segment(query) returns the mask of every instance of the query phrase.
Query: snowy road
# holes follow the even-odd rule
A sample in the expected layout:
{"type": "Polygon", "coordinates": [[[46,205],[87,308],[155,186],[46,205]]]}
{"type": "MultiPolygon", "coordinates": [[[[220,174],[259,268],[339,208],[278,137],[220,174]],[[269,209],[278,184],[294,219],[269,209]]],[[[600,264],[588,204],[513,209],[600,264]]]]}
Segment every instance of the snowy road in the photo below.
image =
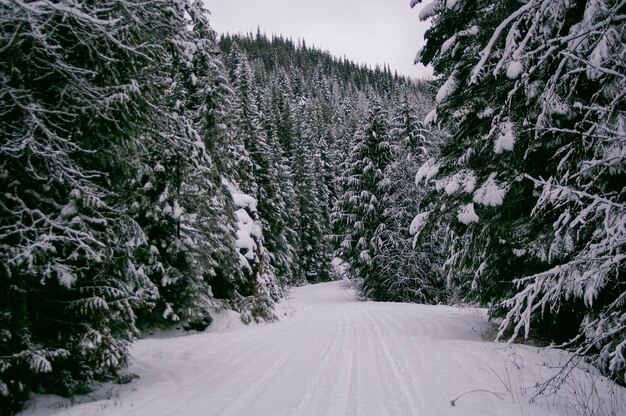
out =
{"type": "Polygon", "coordinates": [[[552,399],[529,405],[522,395],[522,387],[531,386],[549,373],[545,363],[554,364],[561,354],[554,351],[549,353],[522,346],[514,347],[483,341],[482,333],[488,326],[479,310],[389,303],[359,302],[341,281],[294,289],[289,300],[281,306],[287,315],[278,323],[239,328],[233,330],[162,339],[148,339],[137,342],[133,349],[133,371],[140,376],[139,380],[124,386],[109,386],[91,396],[101,399],[69,407],[59,398],[40,396],[23,414],[162,416],[330,416],[353,415],[357,416],[522,415],[577,414],[552,399]],[[468,393],[451,406],[450,400],[475,388],[503,394],[502,399],[483,391],[468,393]]]}

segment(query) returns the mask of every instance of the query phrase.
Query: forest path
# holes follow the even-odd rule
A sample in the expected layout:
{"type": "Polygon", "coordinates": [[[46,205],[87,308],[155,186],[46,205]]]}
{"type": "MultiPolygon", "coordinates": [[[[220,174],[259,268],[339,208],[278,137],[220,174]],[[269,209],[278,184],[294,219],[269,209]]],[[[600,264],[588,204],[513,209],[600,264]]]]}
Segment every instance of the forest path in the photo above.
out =
{"type": "Polygon", "coordinates": [[[23,414],[160,416],[354,416],[524,415],[575,414],[551,401],[529,404],[521,395],[521,388],[531,386],[549,371],[544,366],[564,358],[558,351],[541,351],[534,348],[486,342],[481,334],[489,328],[482,310],[477,309],[393,303],[360,302],[344,282],[332,282],[293,289],[289,299],[280,305],[281,322],[170,338],[153,338],[137,341],[132,350],[133,371],[141,378],[124,386],[108,385],[93,394],[98,400],[70,406],[43,395],[33,402],[23,414]],[[450,400],[475,388],[504,393],[502,400],[489,392],[475,392],[464,395],[453,407],[450,400]]]}

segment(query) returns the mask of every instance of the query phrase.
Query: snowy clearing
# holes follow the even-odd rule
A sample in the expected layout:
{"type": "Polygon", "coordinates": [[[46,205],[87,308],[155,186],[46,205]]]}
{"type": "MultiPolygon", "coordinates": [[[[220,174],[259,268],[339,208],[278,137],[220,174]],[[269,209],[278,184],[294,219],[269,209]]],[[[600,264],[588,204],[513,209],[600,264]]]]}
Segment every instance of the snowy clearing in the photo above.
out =
{"type": "Polygon", "coordinates": [[[546,351],[523,345],[509,346],[484,340],[484,334],[493,330],[484,318],[484,311],[478,309],[393,303],[359,302],[342,281],[293,289],[290,298],[279,307],[282,318],[280,322],[247,327],[232,324],[232,316],[225,317],[231,324],[218,325],[220,331],[185,336],[145,339],[134,343],[132,369],[141,378],[126,385],[107,385],[87,397],[78,398],[72,407],[66,398],[38,395],[21,415],[138,415],[290,416],[353,415],[365,416],[496,415],[562,415],[591,414],[591,408],[609,413],[625,395],[609,391],[610,384],[603,378],[579,370],[556,395],[528,404],[532,386],[555,372],[554,368],[567,359],[567,354],[557,351],[546,351]],[[587,394],[596,388],[599,394],[587,394]],[[461,395],[454,406],[450,402],[461,395]]]}

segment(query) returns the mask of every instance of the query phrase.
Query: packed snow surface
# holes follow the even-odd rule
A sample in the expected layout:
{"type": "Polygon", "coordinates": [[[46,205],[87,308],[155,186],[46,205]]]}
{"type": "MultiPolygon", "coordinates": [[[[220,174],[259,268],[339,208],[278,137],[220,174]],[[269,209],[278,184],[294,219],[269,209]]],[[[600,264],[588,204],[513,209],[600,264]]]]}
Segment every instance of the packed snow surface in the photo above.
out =
{"type": "MultiPolygon", "coordinates": [[[[87,397],[79,397],[72,407],[68,400],[53,396],[36,396],[23,415],[180,416],[343,416],[431,416],[578,415],[577,405],[565,385],[558,395],[528,404],[527,388],[553,374],[555,368],[569,357],[565,353],[484,341],[493,330],[480,309],[393,303],[360,302],[343,281],[295,288],[290,298],[280,306],[281,322],[244,327],[233,322],[231,315],[225,314],[229,325],[220,325],[221,319],[218,315],[213,331],[193,335],[153,337],[136,342],[132,349],[132,370],[141,378],[125,385],[107,385],[87,397]]],[[[602,400],[608,400],[605,380],[582,372],[575,375],[577,396],[584,397],[584,388],[592,378],[602,400]]]]}

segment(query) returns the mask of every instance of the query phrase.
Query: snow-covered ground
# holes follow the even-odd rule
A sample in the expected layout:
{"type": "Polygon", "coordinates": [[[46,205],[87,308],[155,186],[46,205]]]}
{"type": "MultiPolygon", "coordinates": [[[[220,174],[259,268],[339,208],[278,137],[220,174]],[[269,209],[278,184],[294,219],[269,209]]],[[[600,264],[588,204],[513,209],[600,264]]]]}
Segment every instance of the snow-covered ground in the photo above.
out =
{"type": "Polygon", "coordinates": [[[281,322],[247,327],[234,325],[230,316],[218,327],[219,331],[186,336],[144,339],[134,344],[132,370],[141,378],[126,385],[107,385],[87,397],[78,398],[72,407],[67,400],[54,396],[37,396],[22,415],[48,415],[223,416],[340,416],[344,415],[373,416],[569,415],[592,414],[589,408],[611,410],[620,394],[608,392],[609,382],[578,369],[556,396],[528,403],[532,387],[552,374],[567,355],[558,351],[546,351],[526,346],[487,342],[484,335],[492,331],[481,310],[393,303],[359,302],[342,281],[293,289],[290,298],[280,306],[281,322]],[[454,406],[450,402],[461,395],[454,406]]]}

